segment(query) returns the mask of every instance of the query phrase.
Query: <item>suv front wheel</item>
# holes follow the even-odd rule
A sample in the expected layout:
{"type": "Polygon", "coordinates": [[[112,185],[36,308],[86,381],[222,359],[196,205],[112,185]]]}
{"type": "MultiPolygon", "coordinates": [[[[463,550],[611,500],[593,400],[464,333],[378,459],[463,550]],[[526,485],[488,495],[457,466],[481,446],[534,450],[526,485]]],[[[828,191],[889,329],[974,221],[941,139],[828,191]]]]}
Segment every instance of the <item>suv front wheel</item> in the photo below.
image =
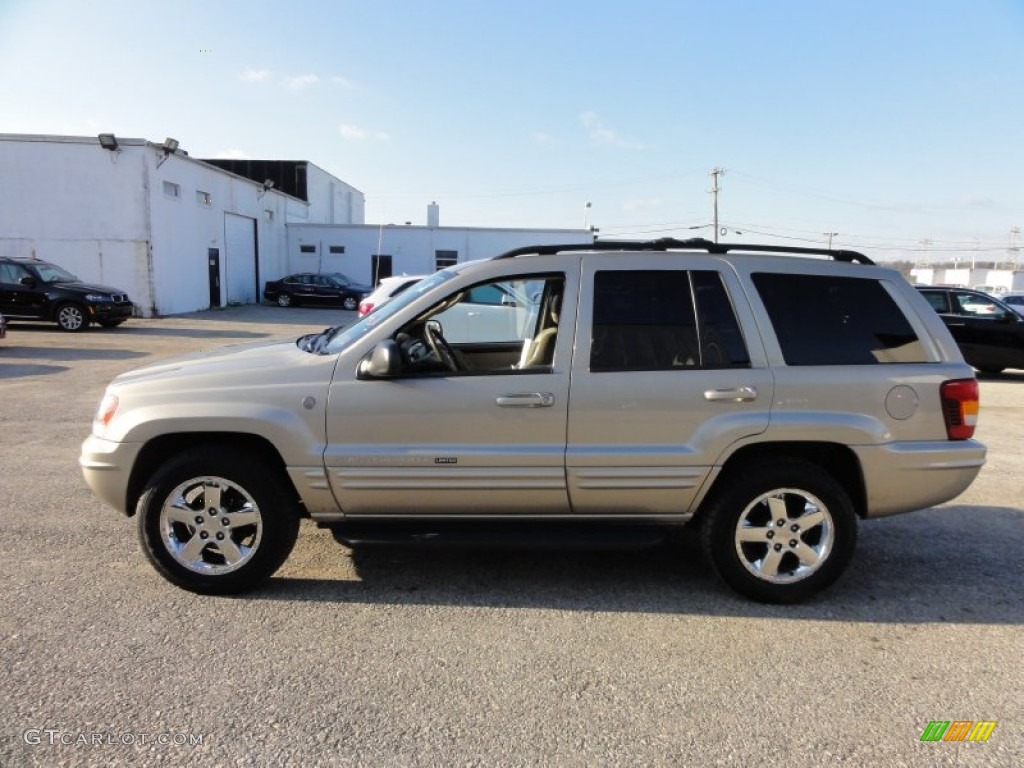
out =
{"type": "Polygon", "coordinates": [[[74,332],[85,330],[88,326],[89,322],[84,309],[81,305],[73,303],[65,303],[57,307],[56,316],[56,320],[60,328],[65,331],[74,332]]]}
{"type": "Polygon", "coordinates": [[[736,471],[720,479],[723,484],[704,514],[702,536],[704,548],[716,571],[737,592],[759,601],[771,603],[792,603],[806,598],[834,582],[846,567],[855,548],[857,520],[849,495],[831,475],[816,464],[798,458],[788,458],[768,461],[736,471]]]}
{"type": "Polygon", "coordinates": [[[167,580],[190,591],[206,594],[231,594],[251,590],[266,581],[284,562],[294,545],[298,531],[297,504],[290,496],[273,468],[254,457],[225,455],[226,451],[206,449],[179,456],[166,464],[147,483],[137,506],[140,540],[150,561],[167,580]]]}

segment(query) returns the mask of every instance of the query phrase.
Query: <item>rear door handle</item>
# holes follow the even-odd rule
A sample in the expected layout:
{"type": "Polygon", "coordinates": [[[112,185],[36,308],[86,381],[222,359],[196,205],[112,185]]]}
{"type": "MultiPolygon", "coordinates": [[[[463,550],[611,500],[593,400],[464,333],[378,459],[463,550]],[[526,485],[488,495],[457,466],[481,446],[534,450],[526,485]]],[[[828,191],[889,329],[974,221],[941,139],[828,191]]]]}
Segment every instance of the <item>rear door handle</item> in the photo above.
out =
{"type": "Polygon", "coordinates": [[[740,387],[724,389],[713,389],[705,390],[704,394],[704,398],[709,401],[748,402],[756,400],[757,394],[756,389],[752,386],[740,386],[740,387]]]}
{"type": "Polygon", "coordinates": [[[553,393],[543,392],[536,392],[534,393],[509,393],[497,397],[495,403],[501,407],[524,408],[550,407],[554,404],[555,398],[553,393]]]}

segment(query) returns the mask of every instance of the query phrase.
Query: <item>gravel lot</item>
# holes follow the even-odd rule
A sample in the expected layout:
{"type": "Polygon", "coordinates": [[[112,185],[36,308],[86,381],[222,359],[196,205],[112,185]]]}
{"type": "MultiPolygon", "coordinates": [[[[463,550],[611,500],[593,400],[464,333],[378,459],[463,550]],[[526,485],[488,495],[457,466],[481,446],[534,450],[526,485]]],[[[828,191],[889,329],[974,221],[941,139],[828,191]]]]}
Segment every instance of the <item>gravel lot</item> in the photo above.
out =
{"type": "Polygon", "coordinates": [[[361,766],[542,765],[1024,766],[1024,492],[1024,372],[983,379],[980,439],[990,447],[989,463],[967,494],[940,508],[863,524],[856,559],[846,576],[820,599],[799,607],[765,607],[736,598],[713,578],[692,541],[656,553],[444,553],[383,550],[353,553],[307,522],[289,562],[265,590],[244,598],[202,598],[169,586],[144,560],[133,523],[98,502],[84,484],[76,460],[106,382],[117,373],[169,355],[237,342],[297,335],[352,317],[335,311],[246,307],[165,319],[132,321],[118,329],[64,335],[49,325],[14,324],[0,347],[0,584],[0,766],[127,765],[357,765],[361,766]],[[998,720],[988,743],[920,743],[919,737],[930,720],[998,720]]]}

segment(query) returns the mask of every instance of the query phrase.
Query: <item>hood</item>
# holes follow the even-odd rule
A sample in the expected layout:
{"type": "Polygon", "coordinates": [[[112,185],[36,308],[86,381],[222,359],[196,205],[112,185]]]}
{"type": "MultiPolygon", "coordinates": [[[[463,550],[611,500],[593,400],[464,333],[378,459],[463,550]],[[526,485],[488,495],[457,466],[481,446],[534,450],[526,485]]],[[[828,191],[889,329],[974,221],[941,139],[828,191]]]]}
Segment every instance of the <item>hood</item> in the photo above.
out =
{"type": "Polygon", "coordinates": [[[84,294],[88,293],[107,294],[127,294],[125,290],[103,285],[76,281],[77,282],[63,282],[47,283],[44,285],[53,287],[58,286],[62,288],[78,291],[84,294]]]}
{"type": "Polygon", "coordinates": [[[196,352],[160,361],[123,373],[114,379],[113,386],[155,383],[175,390],[187,379],[193,379],[198,387],[222,386],[226,387],[268,383],[304,364],[315,361],[323,363],[326,356],[309,354],[299,349],[294,340],[252,342],[220,347],[199,348],[196,352]]]}

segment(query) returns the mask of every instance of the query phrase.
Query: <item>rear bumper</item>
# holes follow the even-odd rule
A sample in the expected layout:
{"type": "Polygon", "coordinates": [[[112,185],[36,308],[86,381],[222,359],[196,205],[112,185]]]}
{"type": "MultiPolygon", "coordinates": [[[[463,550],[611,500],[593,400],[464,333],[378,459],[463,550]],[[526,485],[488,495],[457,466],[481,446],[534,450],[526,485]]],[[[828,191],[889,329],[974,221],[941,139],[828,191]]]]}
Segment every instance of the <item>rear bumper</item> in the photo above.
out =
{"type": "Polygon", "coordinates": [[[985,462],[986,446],[974,440],[961,441],[905,442],[876,446],[854,446],[853,450],[859,458],[866,482],[867,517],[881,517],[922,509],[951,500],[968,488],[985,462]]]}
{"type": "Polygon", "coordinates": [[[138,443],[117,443],[90,435],[83,443],[79,460],[86,483],[97,496],[111,506],[126,515],[134,515],[134,510],[127,510],[127,491],[131,470],[142,445],[138,443]]]}

